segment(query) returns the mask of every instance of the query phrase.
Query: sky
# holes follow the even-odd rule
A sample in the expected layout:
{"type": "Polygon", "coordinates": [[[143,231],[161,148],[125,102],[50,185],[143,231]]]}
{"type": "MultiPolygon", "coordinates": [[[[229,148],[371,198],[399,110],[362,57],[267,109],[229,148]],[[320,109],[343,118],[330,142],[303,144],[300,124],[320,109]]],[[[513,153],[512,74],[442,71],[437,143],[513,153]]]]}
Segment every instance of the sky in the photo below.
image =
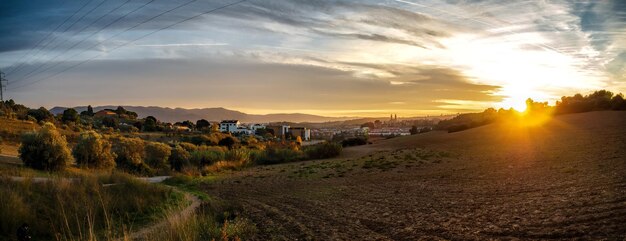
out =
{"type": "Polygon", "coordinates": [[[221,0],[101,0],[61,1],[57,0],[1,0],[0,6],[0,68],[9,82],[4,95],[29,106],[135,105],[192,108],[223,107],[255,114],[278,113],[304,113],[328,116],[388,116],[392,112],[404,117],[479,111],[489,107],[522,109],[526,98],[553,103],[562,96],[602,89],[626,93],[626,0],[580,1],[410,0],[369,1],[267,0],[229,1],[221,0]]]}

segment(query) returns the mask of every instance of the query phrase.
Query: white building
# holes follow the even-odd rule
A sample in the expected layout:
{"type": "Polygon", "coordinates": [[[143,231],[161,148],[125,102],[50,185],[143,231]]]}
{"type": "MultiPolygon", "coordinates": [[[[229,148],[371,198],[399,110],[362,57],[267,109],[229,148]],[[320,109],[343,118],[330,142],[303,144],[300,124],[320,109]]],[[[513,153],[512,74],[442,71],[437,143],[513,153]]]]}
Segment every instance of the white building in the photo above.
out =
{"type": "Polygon", "coordinates": [[[266,128],[265,125],[259,124],[254,124],[250,126],[250,129],[255,132],[260,129],[264,129],[266,128]]]}
{"type": "Polygon", "coordinates": [[[218,129],[222,132],[229,132],[233,133],[237,132],[238,129],[240,125],[240,122],[237,120],[224,120],[220,122],[220,129],[218,129]]]}

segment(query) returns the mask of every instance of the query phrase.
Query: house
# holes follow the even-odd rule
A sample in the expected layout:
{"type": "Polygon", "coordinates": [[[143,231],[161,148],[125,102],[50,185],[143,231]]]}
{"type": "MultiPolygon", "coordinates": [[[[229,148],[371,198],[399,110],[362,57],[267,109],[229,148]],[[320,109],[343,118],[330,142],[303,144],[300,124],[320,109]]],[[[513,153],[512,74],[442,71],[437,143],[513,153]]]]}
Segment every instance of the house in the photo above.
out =
{"type": "Polygon", "coordinates": [[[173,125],[172,128],[173,131],[182,132],[189,132],[193,131],[187,126],[181,125],[173,125]]]}
{"type": "Polygon", "coordinates": [[[275,126],[266,126],[265,129],[266,129],[273,135],[277,137],[283,137],[289,132],[289,128],[291,127],[284,125],[277,125],[275,126]]]}
{"type": "Polygon", "coordinates": [[[222,132],[228,132],[235,133],[239,127],[240,126],[240,122],[237,120],[224,120],[220,122],[220,126],[219,130],[222,132]]]}
{"type": "Polygon", "coordinates": [[[255,132],[260,129],[264,129],[266,128],[265,125],[259,124],[254,124],[250,126],[250,129],[255,132]]]}
{"type": "Polygon", "coordinates": [[[97,112],[93,115],[96,117],[100,117],[113,116],[117,116],[117,113],[110,110],[101,110],[97,112]]]}
{"type": "Polygon", "coordinates": [[[236,130],[230,132],[237,134],[253,135],[254,133],[254,131],[243,126],[241,126],[236,129],[236,130]]]}
{"type": "Polygon", "coordinates": [[[289,130],[289,131],[293,137],[294,138],[300,137],[302,141],[309,141],[311,138],[311,133],[310,129],[303,127],[291,127],[289,130]]]}

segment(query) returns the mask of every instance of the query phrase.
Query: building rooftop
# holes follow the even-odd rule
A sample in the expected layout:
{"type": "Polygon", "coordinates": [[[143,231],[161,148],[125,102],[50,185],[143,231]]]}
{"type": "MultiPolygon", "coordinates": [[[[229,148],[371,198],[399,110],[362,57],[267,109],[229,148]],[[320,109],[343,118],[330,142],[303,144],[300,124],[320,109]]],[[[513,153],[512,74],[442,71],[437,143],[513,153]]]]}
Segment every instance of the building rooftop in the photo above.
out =
{"type": "Polygon", "coordinates": [[[235,123],[239,122],[239,120],[223,120],[219,123],[235,123]]]}

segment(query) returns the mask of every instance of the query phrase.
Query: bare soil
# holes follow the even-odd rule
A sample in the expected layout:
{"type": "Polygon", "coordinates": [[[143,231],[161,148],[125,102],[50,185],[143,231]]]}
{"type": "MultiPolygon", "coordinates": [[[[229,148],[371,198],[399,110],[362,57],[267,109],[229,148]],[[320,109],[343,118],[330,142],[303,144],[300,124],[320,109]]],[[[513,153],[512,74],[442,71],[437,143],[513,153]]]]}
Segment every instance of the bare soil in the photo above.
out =
{"type": "Polygon", "coordinates": [[[525,128],[496,124],[456,133],[435,132],[381,141],[371,145],[349,148],[339,158],[252,168],[246,171],[230,174],[217,182],[208,184],[203,188],[210,194],[241,205],[243,214],[255,222],[260,231],[254,239],[261,240],[484,240],[590,239],[626,240],[626,112],[594,112],[559,116],[542,126],[525,128]]]}

